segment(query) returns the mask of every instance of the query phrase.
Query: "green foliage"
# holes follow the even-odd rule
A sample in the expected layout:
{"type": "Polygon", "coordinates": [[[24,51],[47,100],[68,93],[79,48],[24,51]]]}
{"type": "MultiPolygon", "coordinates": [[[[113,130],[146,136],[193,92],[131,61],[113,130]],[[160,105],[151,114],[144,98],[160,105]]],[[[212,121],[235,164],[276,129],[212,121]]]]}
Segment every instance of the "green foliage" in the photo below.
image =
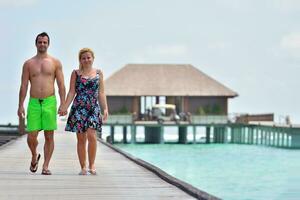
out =
{"type": "Polygon", "coordinates": [[[222,109],[220,105],[219,104],[215,104],[212,106],[211,113],[216,115],[221,114],[222,114],[222,109]]]}
{"type": "Polygon", "coordinates": [[[206,115],[207,115],[211,114],[211,110],[210,105],[206,105],[205,107],[204,105],[204,110],[206,115]]]}
{"type": "Polygon", "coordinates": [[[205,115],[205,112],[202,106],[199,106],[199,107],[196,112],[197,115],[205,115]]]}
{"type": "Polygon", "coordinates": [[[211,106],[212,105],[199,106],[196,112],[197,115],[219,115],[223,113],[221,106],[218,104],[214,104],[211,106]]]}
{"type": "Polygon", "coordinates": [[[120,110],[112,112],[111,114],[130,114],[130,113],[127,108],[126,106],[123,106],[120,110]]]}

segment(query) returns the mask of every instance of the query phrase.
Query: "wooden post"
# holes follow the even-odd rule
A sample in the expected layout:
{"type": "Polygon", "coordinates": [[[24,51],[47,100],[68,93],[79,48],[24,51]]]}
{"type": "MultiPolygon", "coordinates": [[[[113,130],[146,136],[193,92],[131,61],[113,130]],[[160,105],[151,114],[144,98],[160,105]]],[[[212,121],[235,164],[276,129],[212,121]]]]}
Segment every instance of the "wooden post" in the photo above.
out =
{"type": "Polygon", "coordinates": [[[270,129],[271,128],[267,128],[266,133],[267,131],[267,136],[266,140],[268,140],[266,142],[267,146],[270,146],[271,138],[270,132],[271,134],[270,129]]]}
{"type": "Polygon", "coordinates": [[[264,129],[262,128],[260,128],[260,144],[263,145],[264,143],[264,129]]]}
{"type": "Polygon", "coordinates": [[[110,137],[110,143],[114,144],[114,139],[115,129],[113,125],[111,126],[110,137]]]}
{"type": "Polygon", "coordinates": [[[274,139],[273,146],[277,147],[278,146],[277,141],[278,141],[278,137],[277,128],[274,128],[273,132],[274,130],[274,136],[273,141],[274,139]]]}
{"type": "Polygon", "coordinates": [[[236,136],[235,131],[235,127],[232,127],[231,125],[231,132],[230,130],[231,134],[231,141],[229,142],[234,143],[235,143],[235,138],[236,138],[235,134],[236,136]]]}
{"type": "Polygon", "coordinates": [[[226,143],[226,136],[225,138],[226,132],[226,127],[224,126],[225,127],[220,127],[219,130],[220,130],[220,134],[221,138],[220,137],[221,141],[219,142],[223,143],[226,143]]]}
{"type": "Polygon", "coordinates": [[[239,143],[244,144],[245,142],[245,128],[243,127],[240,128],[241,142],[239,143]]]}
{"type": "Polygon", "coordinates": [[[136,126],[132,125],[131,124],[130,130],[131,128],[131,143],[134,144],[136,143],[136,126]]]}
{"type": "Polygon", "coordinates": [[[164,126],[161,126],[160,129],[160,144],[163,144],[164,142],[164,126]]]}
{"type": "Polygon", "coordinates": [[[236,130],[237,139],[236,143],[239,144],[241,143],[241,127],[237,127],[236,130]]]}
{"type": "Polygon", "coordinates": [[[276,142],[275,146],[278,147],[280,146],[279,138],[281,137],[279,137],[280,135],[277,127],[276,130],[276,142]]]}
{"type": "Polygon", "coordinates": [[[161,126],[157,126],[159,127],[145,127],[145,143],[150,143],[159,144],[164,143],[163,136],[163,127],[161,126]]]}
{"type": "Polygon", "coordinates": [[[248,127],[248,144],[253,144],[253,131],[252,127],[248,127]]]}
{"type": "Polygon", "coordinates": [[[178,135],[179,133],[178,142],[180,144],[186,144],[188,142],[187,139],[187,127],[185,126],[179,126],[178,129],[178,135]]]}
{"type": "Polygon", "coordinates": [[[271,131],[272,137],[272,146],[275,146],[276,142],[276,137],[275,139],[276,135],[276,130],[273,126],[271,130],[272,132],[271,131]]]}
{"type": "Polygon", "coordinates": [[[206,143],[209,144],[210,142],[210,135],[211,129],[208,125],[206,128],[206,143]]]}
{"type": "Polygon", "coordinates": [[[214,125],[213,128],[213,143],[217,143],[218,141],[217,137],[218,135],[218,131],[216,127],[214,125]]]}
{"type": "Polygon", "coordinates": [[[286,145],[286,133],[287,132],[283,131],[282,136],[282,141],[283,139],[282,146],[285,147],[286,145]]]}
{"type": "Polygon", "coordinates": [[[155,99],[155,103],[157,104],[161,103],[159,101],[159,96],[156,96],[155,99]]]}
{"type": "Polygon", "coordinates": [[[213,136],[214,140],[214,143],[220,143],[220,134],[219,127],[214,127],[213,131],[214,129],[213,134],[214,132],[214,138],[213,136]]]}
{"type": "Polygon", "coordinates": [[[123,126],[123,143],[125,144],[129,143],[127,141],[127,126],[125,126],[127,125],[123,126]]]}
{"type": "Polygon", "coordinates": [[[196,126],[193,126],[193,144],[196,144],[196,126]]]}
{"type": "Polygon", "coordinates": [[[259,144],[259,129],[257,128],[255,128],[255,132],[256,138],[255,137],[256,144],[259,144]]]}

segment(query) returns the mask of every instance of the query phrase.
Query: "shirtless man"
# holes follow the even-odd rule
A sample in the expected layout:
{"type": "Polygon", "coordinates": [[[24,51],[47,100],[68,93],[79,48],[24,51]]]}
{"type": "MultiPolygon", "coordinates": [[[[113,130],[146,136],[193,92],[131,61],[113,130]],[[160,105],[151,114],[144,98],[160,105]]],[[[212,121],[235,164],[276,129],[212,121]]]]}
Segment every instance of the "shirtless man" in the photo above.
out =
{"type": "Polygon", "coordinates": [[[57,104],[55,94],[54,83],[56,79],[59,90],[60,102],[60,106],[58,110],[58,115],[64,115],[67,113],[62,113],[60,108],[65,101],[65,92],[64,79],[62,70],[62,66],[59,60],[49,55],[47,52],[48,46],[49,48],[50,39],[47,33],[44,32],[37,35],[35,43],[37,50],[37,54],[24,63],[23,67],[19,97],[18,117],[25,118],[24,102],[28,88],[28,84],[30,81],[30,97],[27,110],[27,133],[28,131],[27,142],[32,154],[30,169],[31,172],[35,173],[38,168],[38,163],[41,155],[37,153],[37,148],[38,142],[37,138],[39,131],[44,130],[45,143],[44,144],[44,161],[42,171],[42,175],[51,175],[51,172],[48,168],[49,164],[54,148],[54,132],[57,128],[57,104]]]}

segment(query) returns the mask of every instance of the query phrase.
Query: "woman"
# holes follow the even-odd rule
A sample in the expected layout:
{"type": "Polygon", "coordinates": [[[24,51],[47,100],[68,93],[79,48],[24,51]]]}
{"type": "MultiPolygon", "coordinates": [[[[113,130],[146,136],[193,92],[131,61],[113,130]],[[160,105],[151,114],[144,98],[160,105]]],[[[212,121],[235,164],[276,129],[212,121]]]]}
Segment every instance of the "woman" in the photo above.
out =
{"type": "Polygon", "coordinates": [[[108,114],[108,110],[106,98],[104,91],[103,73],[93,67],[94,53],[90,48],[84,48],[79,51],[79,70],[74,70],[71,75],[70,83],[70,87],[65,104],[62,110],[65,113],[73,100],[73,102],[66,126],[65,131],[77,132],[77,151],[81,169],[79,175],[87,175],[88,171],[91,175],[96,175],[95,161],[97,146],[97,138],[96,131],[101,132],[102,119],[101,115],[101,108],[103,113],[103,121],[106,121],[108,114]],[[86,157],[86,144],[88,140],[88,158],[89,164],[87,170],[86,157]],[[100,110],[99,102],[102,105],[100,110]]]}

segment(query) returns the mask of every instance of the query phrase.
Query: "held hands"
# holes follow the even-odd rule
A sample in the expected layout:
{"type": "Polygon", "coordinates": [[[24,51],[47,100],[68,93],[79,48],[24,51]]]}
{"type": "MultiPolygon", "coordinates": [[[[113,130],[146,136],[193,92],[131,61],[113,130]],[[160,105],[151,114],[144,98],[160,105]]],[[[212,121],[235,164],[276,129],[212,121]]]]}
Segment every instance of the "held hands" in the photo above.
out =
{"type": "Polygon", "coordinates": [[[67,115],[68,111],[67,113],[67,109],[65,105],[60,105],[58,111],[59,116],[63,116],[67,115]]]}

